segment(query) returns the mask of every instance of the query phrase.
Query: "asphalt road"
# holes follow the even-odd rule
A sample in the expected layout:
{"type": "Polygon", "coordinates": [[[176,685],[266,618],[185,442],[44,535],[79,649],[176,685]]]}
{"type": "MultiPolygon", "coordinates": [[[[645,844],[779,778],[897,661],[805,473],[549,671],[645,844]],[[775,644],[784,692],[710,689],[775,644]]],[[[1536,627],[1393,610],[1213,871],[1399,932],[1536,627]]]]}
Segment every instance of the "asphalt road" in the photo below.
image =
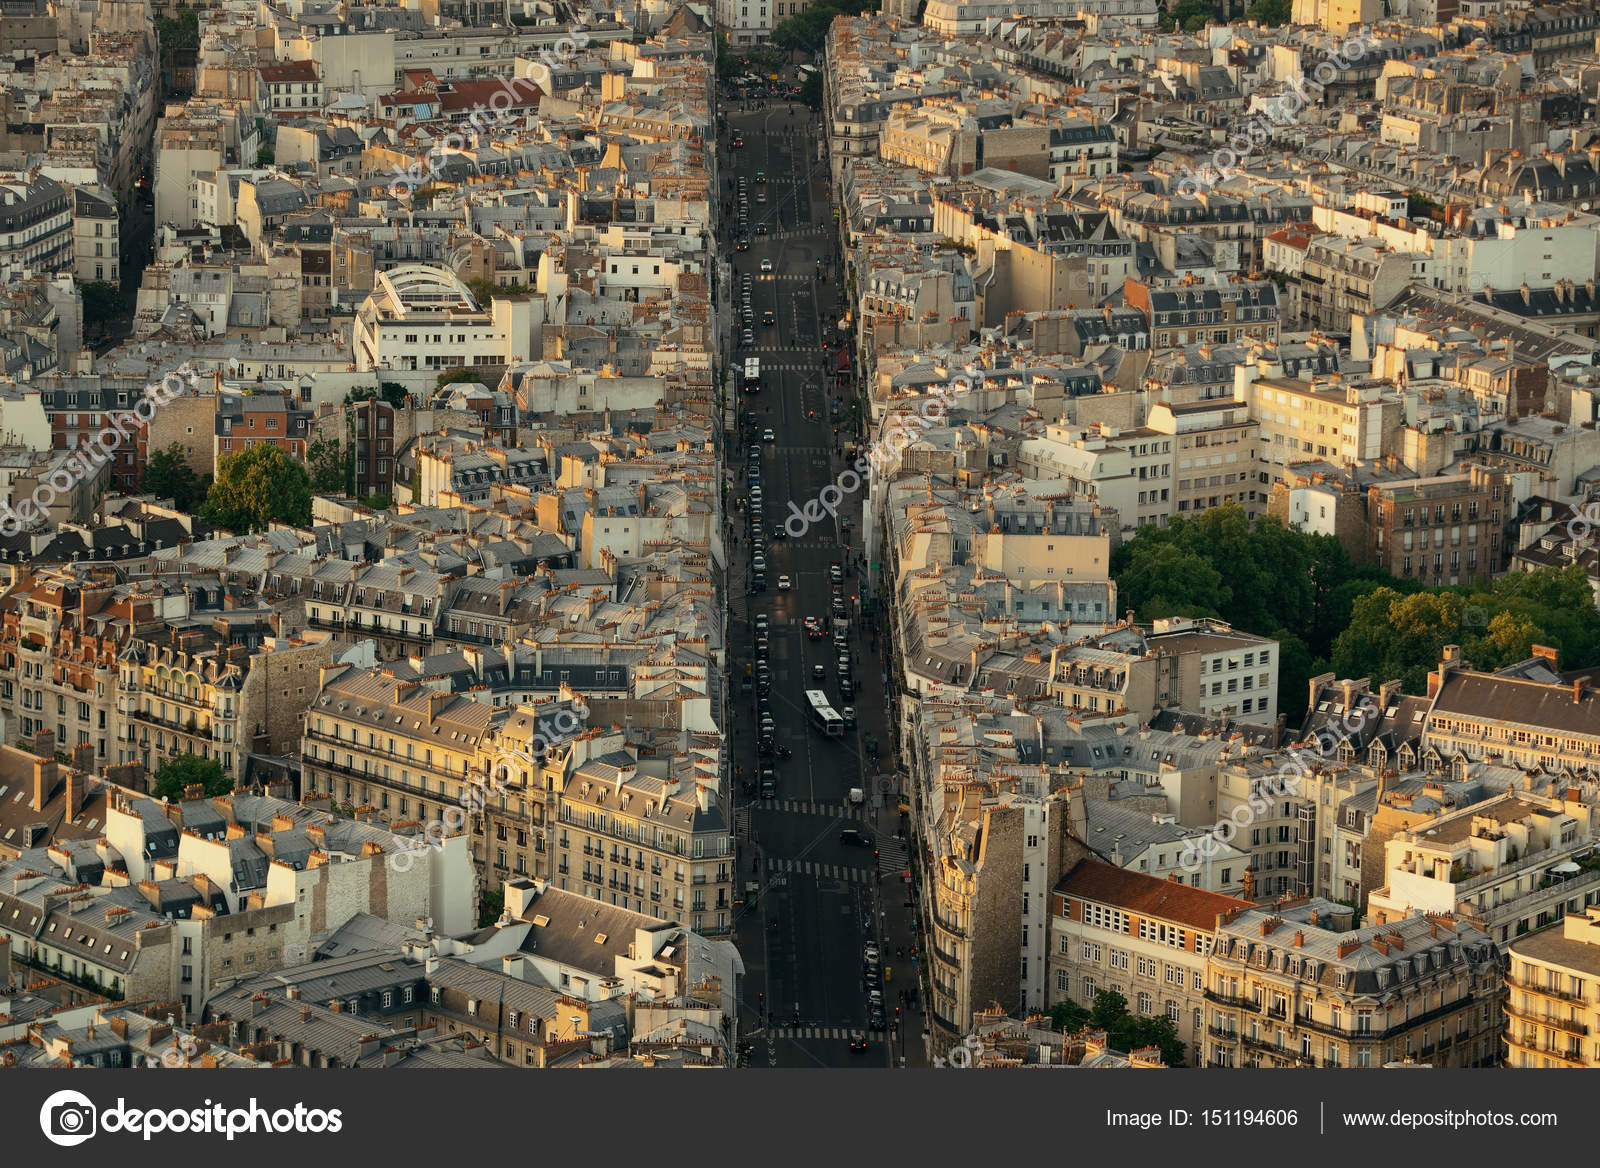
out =
{"type": "MultiPolygon", "coordinates": [[[[901,1038],[890,1031],[870,1032],[862,959],[864,942],[881,936],[879,857],[873,847],[844,843],[840,831],[850,826],[883,838],[899,823],[894,798],[878,808],[848,804],[851,788],[872,792],[878,767],[864,743],[889,741],[876,645],[858,616],[862,589],[846,548],[849,537],[832,517],[775,539],[775,530],[838,477],[852,435],[830,422],[830,399],[847,396],[821,343],[838,335],[837,245],[825,170],[805,108],[779,103],[746,112],[724,105],[729,131],[743,130],[746,146],[726,151],[723,177],[732,179],[734,210],[726,236],[737,234],[737,180],[747,180],[751,248],[733,255],[736,310],[750,274],[755,344],[734,346],[735,358],[760,357],[763,389],[739,400],[740,437],[731,456],[736,540],[731,557],[735,764],[747,781],[768,765],[777,772],[777,797],[764,801],[757,788],[740,793],[741,887],[755,885],[754,901],[736,919],[736,937],[748,968],[741,1032],[753,1043],[750,1066],[898,1065],[901,1038]],[[791,756],[757,759],[757,694],[742,692],[743,678],[755,670],[754,618],[765,613],[770,623],[771,708],[778,746],[791,756]],[[808,639],[802,621],[809,615],[831,623],[831,564],[841,563],[857,691],[850,699],[841,694],[833,639],[808,639]],[[747,446],[760,444],[767,591],[751,592],[751,520],[747,499],[747,446]],[[855,706],[860,725],[833,739],[811,728],[804,691],[819,685],[811,676],[815,665],[825,667],[824,688],[835,708],[855,706]],[[759,324],[768,309],[776,315],[773,327],[759,324]],[[852,1039],[867,1039],[867,1050],[852,1049],[852,1039]],[[792,587],[780,591],[779,576],[788,576],[792,587]],[[770,427],[774,442],[760,440],[770,427]]],[[[887,984],[887,1017],[893,1021],[896,992],[914,983],[909,961],[887,984]]],[[[897,870],[880,884],[897,915],[909,915],[897,870]]],[[[859,532],[863,491],[839,507],[859,532]]]]}

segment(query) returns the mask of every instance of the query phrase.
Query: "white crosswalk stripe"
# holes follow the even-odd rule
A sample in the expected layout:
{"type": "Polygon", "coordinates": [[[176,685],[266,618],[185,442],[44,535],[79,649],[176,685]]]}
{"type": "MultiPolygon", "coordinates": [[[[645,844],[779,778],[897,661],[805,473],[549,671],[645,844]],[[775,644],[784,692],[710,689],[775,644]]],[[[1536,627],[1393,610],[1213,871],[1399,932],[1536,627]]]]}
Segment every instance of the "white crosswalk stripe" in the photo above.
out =
{"type": "Polygon", "coordinates": [[[828,879],[836,879],[857,882],[871,882],[874,878],[873,871],[867,869],[819,863],[811,861],[795,861],[774,857],[767,857],[767,871],[777,874],[802,875],[828,879]]]}
{"type": "Polygon", "coordinates": [[[864,814],[860,808],[838,804],[824,804],[797,800],[765,799],[756,804],[763,810],[784,812],[794,814],[819,815],[840,818],[864,819],[864,814]]]}
{"type": "Polygon", "coordinates": [[[846,1041],[860,1041],[866,1036],[863,1031],[846,1027],[810,1027],[778,1027],[769,1032],[774,1039],[824,1039],[846,1041]]]}
{"type": "Polygon", "coordinates": [[[886,837],[878,841],[879,859],[879,871],[883,873],[902,872],[908,867],[908,853],[904,841],[886,837]]]}

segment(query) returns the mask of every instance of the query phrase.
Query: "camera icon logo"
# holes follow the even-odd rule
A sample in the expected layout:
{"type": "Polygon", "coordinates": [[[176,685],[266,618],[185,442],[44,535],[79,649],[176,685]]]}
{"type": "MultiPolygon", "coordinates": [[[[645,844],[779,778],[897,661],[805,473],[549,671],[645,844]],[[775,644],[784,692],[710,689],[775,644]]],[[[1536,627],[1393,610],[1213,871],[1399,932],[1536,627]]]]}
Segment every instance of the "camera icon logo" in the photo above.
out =
{"type": "Polygon", "coordinates": [[[97,1134],[97,1108],[90,1099],[78,1091],[63,1090],[54,1093],[45,1100],[40,1111],[40,1125],[45,1137],[57,1146],[70,1147],[80,1145],[97,1134]]]}

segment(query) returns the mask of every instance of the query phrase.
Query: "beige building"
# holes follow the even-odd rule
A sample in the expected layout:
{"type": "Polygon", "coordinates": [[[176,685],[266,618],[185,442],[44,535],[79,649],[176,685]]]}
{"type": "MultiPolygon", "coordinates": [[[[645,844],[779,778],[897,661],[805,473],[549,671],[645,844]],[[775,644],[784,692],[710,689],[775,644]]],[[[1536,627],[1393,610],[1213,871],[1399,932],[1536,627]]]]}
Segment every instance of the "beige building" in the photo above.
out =
{"type": "Polygon", "coordinates": [[[1572,787],[1561,800],[1523,792],[1507,793],[1423,822],[1385,841],[1386,885],[1368,895],[1367,918],[1380,925],[1414,912],[1457,913],[1471,918],[1500,943],[1544,927],[1600,902],[1600,869],[1584,868],[1576,861],[1588,855],[1594,842],[1590,827],[1594,810],[1572,787]]]}
{"type": "MultiPolygon", "coordinates": [[[[1392,385],[1382,382],[1355,382],[1335,374],[1320,381],[1241,377],[1236,380],[1236,396],[1247,404],[1259,427],[1259,457],[1262,469],[1274,480],[1290,477],[1289,465],[1321,458],[1340,466],[1378,459],[1391,452],[1403,431],[1404,404],[1392,385]]],[[[1254,374],[1250,367],[1241,367],[1241,374],[1254,374]]]]}
{"type": "Polygon", "coordinates": [[[1096,992],[1107,990],[1124,995],[1130,1012],[1142,1017],[1166,1017],[1187,1047],[1190,1065],[1198,1065],[1205,1042],[1205,973],[1217,917],[1250,908],[1249,902],[1089,860],[1078,863],[1052,892],[1051,941],[1047,985],[1049,1006],[1067,1000],[1092,1008],[1096,992]]]}
{"type": "Polygon", "coordinates": [[[1252,520],[1265,512],[1268,498],[1263,474],[1258,464],[1260,426],[1243,403],[1232,399],[1211,399],[1184,405],[1159,401],[1151,407],[1147,429],[1165,435],[1173,435],[1175,443],[1172,494],[1169,514],[1191,515],[1220,505],[1237,504],[1252,520]]]}
{"type": "Polygon", "coordinates": [[[116,763],[139,763],[154,773],[166,759],[185,755],[219,761],[225,774],[237,782],[244,778],[246,757],[251,752],[284,754],[292,752],[301,739],[303,715],[316,695],[320,670],[332,661],[333,639],[329,633],[310,631],[294,637],[274,637],[263,614],[234,611],[210,618],[171,623],[165,630],[132,639],[120,654],[116,720],[116,763]]]}
{"type": "Polygon", "coordinates": [[[970,1031],[975,1014],[996,1001],[1040,1010],[1046,1002],[1053,890],[1063,871],[1091,854],[1070,829],[1070,800],[1063,794],[1041,797],[1001,794],[982,782],[948,788],[943,795],[944,814],[931,830],[935,850],[922,903],[931,993],[927,1011],[935,1048],[961,1039],[970,1031]]]}
{"type": "Polygon", "coordinates": [[[1325,900],[1301,901],[1251,909],[1219,917],[1206,971],[1208,1015],[1203,1065],[1218,1067],[1376,1068],[1408,1059],[1438,1067],[1493,1067],[1499,1060],[1501,1003],[1505,992],[1500,951],[1487,935],[1466,922],[1450,916],[1410,916],[1390,924],[1352,930],[1352,911],[1325,900]]]}
{"type": "Polygon", "coordinates": [[[1568,915],[1559,929],[1552,928],[1517,940],[1508,946],[1509,964],[1506,979],[1505,1066],[1513,1068],[1600,1068],[1600,908],[1590,907],[1582,915],[1568,915]]]}

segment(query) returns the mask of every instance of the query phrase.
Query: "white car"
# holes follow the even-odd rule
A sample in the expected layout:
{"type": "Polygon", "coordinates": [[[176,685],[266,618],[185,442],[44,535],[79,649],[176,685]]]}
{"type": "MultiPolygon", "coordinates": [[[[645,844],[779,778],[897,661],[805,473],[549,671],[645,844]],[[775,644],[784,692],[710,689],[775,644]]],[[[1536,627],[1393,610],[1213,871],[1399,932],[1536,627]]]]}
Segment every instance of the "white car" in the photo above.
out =
{"type": "Polygon", "coordinates": [[[776,440],[774,431],[770,428],[765,428],[763,434],[763,442],[768,443],[775,443],[776,440]]]}
{"type": "Polygon", "coordinates": [[[778,590],[791,590],[791,578],[787,575],[779,575],[777,583],[778,590]]]}
{"type": "Polygon", "coordinates": [[[773,270],[773,264],[771,258],[765,258],[761,260],[760,269],[763,273],[771,273],[773,270]]]}
{"type": "Polygon", "coordinates": [[[758,554],[752,557],[752,567],[755,572],[764,572],[766,568],[766,563],[763,556],[758,554]]]}

